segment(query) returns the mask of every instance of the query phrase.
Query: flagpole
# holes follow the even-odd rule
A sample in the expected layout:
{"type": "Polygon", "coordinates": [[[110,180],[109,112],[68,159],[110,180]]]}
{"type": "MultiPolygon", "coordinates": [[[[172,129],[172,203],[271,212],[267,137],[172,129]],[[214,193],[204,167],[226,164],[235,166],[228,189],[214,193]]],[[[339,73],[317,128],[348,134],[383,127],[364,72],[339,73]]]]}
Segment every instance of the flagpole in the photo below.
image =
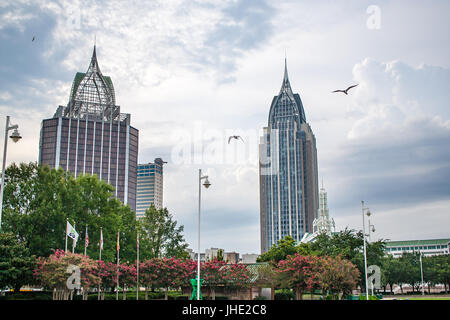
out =
{"type": "Polygon", "coordinates": [[[100,230],[101,228],[100,243],[100,247],[99,260],[101,260],[101,256],[103,244],[102,228],[101,226],[100,230]]]}
{"type": "MultiPolygon", "coordinates": [[[[100,239],[99,252],[100,250],[99,255],[99,261],[101,261],[101,256],[103,244],[103,238],[102,231],[102,227],[100,227],[100,239]]],[[[99,283],[98,290],[98,300],[100,300],[100,285],[99,283]]]]}
{"type": "Polygon", "coordinates": [[[137,234],[137,281],[136,296],[136,300],[139,300],[139,296],[138,298],[139,292],[139,231],[137,234]]]}
{"type": "Polygon", "coordinates": [[[87,225],[86,223],[85,236],[85,243],[84,256],[86,256],[87,244],[87,225]]]}
{"type": "Polygon", "coordinates": [[[120,235],[120,231],[119,229],[117,236],[117,285],[116,300],[118,300],[119,286],[119,258],[120,248],[120,244],[119,240],[120,238],[119,233],[120,235]]]}
{"type": "MultiPolygon", "coordinates": [[[[74,253],[75,241],[75,239],[73,239],[72,249],[72,253],[74,253]]],[[[75,222],[73,227],[76,231],[75,226],[76,228],[76,223],[75,222]]]]}
{"type": "Polygon", "coordinates": [[[65,253],[67,253],[67,240],[68,236],[67,232],[68,224],[68,220],[66,217],[66,224],[65,239],[65,253]]]}

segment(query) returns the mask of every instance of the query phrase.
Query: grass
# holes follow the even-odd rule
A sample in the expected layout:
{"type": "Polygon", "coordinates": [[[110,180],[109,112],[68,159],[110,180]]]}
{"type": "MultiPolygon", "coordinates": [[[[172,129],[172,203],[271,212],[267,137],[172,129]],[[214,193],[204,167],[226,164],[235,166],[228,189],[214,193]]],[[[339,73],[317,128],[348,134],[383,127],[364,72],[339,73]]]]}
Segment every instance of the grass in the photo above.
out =
{"type": "Polygon", "coordinates": [[[407,300],[405,299],[412,300],[450,300],[450,297],[433,297],[430,296],[426,297],[415,297],[399,299],[400,300],[407,300]]]}

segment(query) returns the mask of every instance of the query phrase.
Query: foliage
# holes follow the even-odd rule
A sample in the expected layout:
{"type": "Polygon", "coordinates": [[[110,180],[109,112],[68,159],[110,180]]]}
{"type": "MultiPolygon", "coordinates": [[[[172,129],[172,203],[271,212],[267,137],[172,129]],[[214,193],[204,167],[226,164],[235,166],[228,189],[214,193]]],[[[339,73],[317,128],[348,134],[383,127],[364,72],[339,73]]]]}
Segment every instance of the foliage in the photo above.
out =
{"type": "Polygon", "coordinates": [[[56,250],[55,253],[46,258],[38,257],[37,267],[34,271],[34,276],[39,283],[45,288],[62,292],[62,295],[57,298],[60,299],[67,299],[71,290],[67,287],[67,282],[70,276],[67,272],[68,268],[73,265],[79,267],[80,271],[80,283],[85,292],[88,292],[90,288],[96,288],[100,284],[101,280],[97,275],[97,263],[91,259],[79,254],[66,253],[62,250],[56,250]]]}
{"type": "Polygon", "coordinates": [[[25,246],[24,242],[20,240],[12,233],[0,233],[0,289],[3,289],[7,287],[13,288],[16,293],[18,293],[23,285],[32,284],[33,280],[33,269],[35,268],[36,258],[30,254],[30,250],[25,246]]]}
{"type": "Polygon", "coordinates": [[[341,294],[344,296],[352,293],[352,290],[355,289],[360,277],[360,273],[356,266],[349,261],[344,259],[340,256],[335,257],[321,257],[319,264],[320,264],[318,276],[319,284],[322,290],[331,292],[333,294],[341,294]]]}
{"type": "Polygon", "coordinates": [[[302,299],[303,293],[308,290],[309,291],[317,288],[319,284],[320,258],[316,256],[301,256],[299,253],[294,255],[289,255],[286,260],[279,261],[275,272],[277,273],[280,284],[286,288],[292,288],[295,290],[297,299],[302,299]]]}
{"type": "MultiPolygon", "coordinates": [[[[84,252],[85,225],[89,225],[89,245],[87,249],[87,256],[97,257],[99,253],[100,228],[103,227],[104,247],[102,258],[106,261],[114,261],[116,257],[115,242],[117,231],[121,231],[121,257],[131,261],[135,255],[135,243],[131,239],[136,239],[135,220],[135,215],[128,206],[124,206],[114,195],[113,187],[107,183],[98,179],[96,175],[81,175],[75,178],[70,172],[65,172],[61,169],[51,169],[47,166],[39,166],[35,163],[24,164],[19,165],[13,164],[6,168],[3,212],[4,216],[3,230],[12,232],[17,235],[36,256],[47,257],[55,250],[65,248],[65,239],[66,219],[74,225],[80,235],[78,244],[74,251],[80,253],[84,252]]],[[[72,247],[72,242],[69,238],[68,248],[72,247]]]]}
{"type": "Polygon", "coordinates": [[[270,261],[276,263],[287,258],[287,256],[297,254],[297,249],[295,244],[295,240],[290,236],[286,236],[285,238],[279,240],[276,245],[273,245],[269,250],[258,257],[257,262],[268,262],[270,261]]]}
{"type": "Polygon", "coordinates": [[[142,255],[143,259],[158,258],[167,257],[186,258],[189,256],[186,250],[188,245],[186,244],[182,233],[185,227],[181,226],[177,227],[177,222],[173,218],[166,208],[162,209],[156,209],[153,205],[145,211],[145,216],[138,220],[138,227],[140,231],[140,245],[142,248],[142,255]]]}

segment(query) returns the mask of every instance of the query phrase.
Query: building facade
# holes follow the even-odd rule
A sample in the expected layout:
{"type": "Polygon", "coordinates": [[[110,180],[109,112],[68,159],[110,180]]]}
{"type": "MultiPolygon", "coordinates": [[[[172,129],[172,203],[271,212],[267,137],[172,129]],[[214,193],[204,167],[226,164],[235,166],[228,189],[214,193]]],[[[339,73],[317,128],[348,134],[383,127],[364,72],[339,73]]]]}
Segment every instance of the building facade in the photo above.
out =
{"type": "Polygon", "coordinates": [[[259,147],[260,161],[259,169],[260,181],[260,223],[261,253],[267,252],[274,243],[288,235],[292,236],[296,241],[300,241],[305,233],[311,233],[313,228],[313,221],[317,217],[318,203],[318,177],[317,154],[315,137],[306,119],[305,114],[300,96],[292,91],[287,72],[286,60],[283,81],[279,94],[273,98],[269,113],[268,126],[264,128],[259,147]]]}
{"type": "Polygon", "coordinates": [[[394,257],[400,257],[403,253],[408,252],[410,253],[415,252],[421,252],[425,256],[431,256],[436,255],[449,254],[450,250],[450,239],[439,239],[417,240],[395,241],[386,241],[386,252],[394,257]]]}
{"type": "Polygon", "coordinates": [[[153,163],[139,164],[137,170],[137,187],[136,210],[136,217],[139,218],[144,216],[147,209],[153,204],[158,209],[163,209],[163,166],[165,162],[160,158],[156,158],[153,163]]]}
{"type": "Polygon", "coordinates": [[[136,176],[138,152],[138,130],[130,125],[130,114],[120,113],[120,106],[116,105],[114,88],[110,77],[102,75],[98,64],[95,45],[89,67],[86,73],[77,73],[73,81],[68,104],[64,106],[59,106],[52,118],[43,120],[41,126],[39,152],[39,164],[70,171],[76,176],[83,174],[96,175],[114,187],[114,195],[134,211],[136,207],[136,176]]]}

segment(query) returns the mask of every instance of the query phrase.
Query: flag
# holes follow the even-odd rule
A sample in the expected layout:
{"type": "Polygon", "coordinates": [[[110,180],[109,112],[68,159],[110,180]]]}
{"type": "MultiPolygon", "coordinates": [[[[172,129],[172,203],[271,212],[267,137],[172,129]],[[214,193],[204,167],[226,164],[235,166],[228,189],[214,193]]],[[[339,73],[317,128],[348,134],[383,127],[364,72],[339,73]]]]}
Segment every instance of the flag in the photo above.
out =
{"type": "Polygon", "coordinates": [[[120,249],[119,238],[119,232],[118,230],[117,237],[117,251],[121,250],[120,249]]]}
{"type": "Polygon", "coordinates": [[[73,239],[75,243],[77,242],[79,235],[76,231],[74,227],[67,221],[66,233],[67,235],[68,236],[73,239]]]}
{"type": "Polygon", "coordinates": [[[85,244],[85,248],[87,248],[89,244],[88,229],[87,225],[86,224],[86,229],[85,244]]]}
{"type": "Polygon", "coordinates": [[[103,250],[103,239],[102,230],[101,228],[100,241],[100,250],[103,250]]]}

